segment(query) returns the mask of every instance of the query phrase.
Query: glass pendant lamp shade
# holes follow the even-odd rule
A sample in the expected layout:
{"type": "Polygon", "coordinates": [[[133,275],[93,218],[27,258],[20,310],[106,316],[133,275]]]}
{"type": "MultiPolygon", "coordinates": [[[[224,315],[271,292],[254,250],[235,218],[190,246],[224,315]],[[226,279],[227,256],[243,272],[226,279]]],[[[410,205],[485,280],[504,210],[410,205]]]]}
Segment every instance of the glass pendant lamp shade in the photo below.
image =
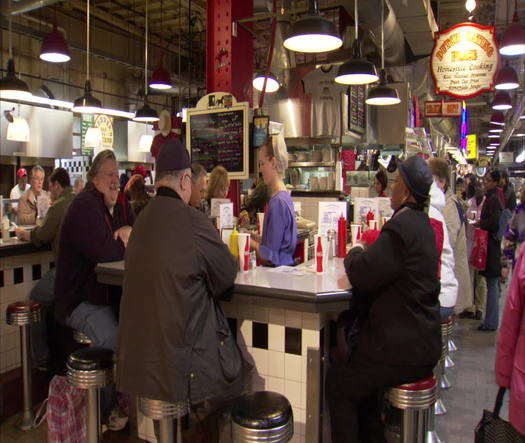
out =
{"type": "MultiPolygon", "coordinates": [[[[271,73],[268,73],[266,81],[266,87],[265,92],[270,93],[278,91],[280,87],[280,84],[277,78],[271,73]]],[[[255,75],[255,76],[252,82],[253,87],[258,91],[262,91],[264,87],[264,81],[266,76],[265,73],[259,73],[255,75]]]]}
{"type": "Polygon", "coordinates": [[[55,63],[61,63],[69,61],[71,57],[70,56],[68,46],[63,36],[58,29],[55,24],[52,31],[49,35],[47,35],[42,44],[40,58],[45,61],[55,63]]]}
{"type": "Polygon", "coordinates": [[[159,121],[159,117],[157,112],[152,108],[149,105],[146,97],[143,107],[137,110],[133,121],[145,123],[151,123],[159,121]]]}
{"type": "Polygon", "coordinates": [[[379,85],[372,88],[369,92],[366,101],[367,105],[375,105],[379,106],[399,104],[401,101],[398,94],[397,90],[388,86],[386,80],[386,74],[385,70],[382,70],[380,76],[380,81],[379,85]]]}
{"type": "Polygon", "coordinates": [[[283,44],[289,50],[298,52],[315,53],[328,52],[340,48],[344,42],[338,32],[334,23],[319,15],[318,0],[309,0],[309,10],[308,15],[292,24],[283,44]]]}
{"type": "Polygon", "coordinates": [[[29,99],[32,95],[27,84],[23,81],[18,78],[15,73],[15,67],[13,59],[9,59],[7,63],[7,73],[4,78],[0,80],[0,97],[5,99],[24,100],[29,99]]]}
{"type": "Polygon", "coordinates": [[[500,46],[499,50],[500,54],[508,56],[513,56],[525,54],[525,25],[518,23],[513,23],[510,27],[506,29],[502,37],[500,42],[500,46]]]}
{"type": "Polygon", "coordinates": [[[513,68],[509,66],[505,66],[499,71],[496,77],[495,88],[499,90],[508,90],[515,89],[519,87],[519,83],[517,73],[513,68]]]}
{"type": "Polygon", "coordinates": [[[172,85],[169,72],[165,69],[161,60],[158,66],[153,72],[149,83],[149,87],[153,89],[164,90],[172,88],[172,85]]]}
{"type": "Polygon", "coordinates": [[[6,136],[7,140],[22,142],[29,142],[30,138],[30,134],[28,122],[24,118],[18,117],[13,117],[13,121],[8,124],[6,136]]]}
{"type": "Polygon", "coordinates": [[[86,79],[84,90],[84,95],[74,101],[72,111],[76,113],[89,114],[100,113],[102,108],[101,101],[95,98],[91,93],[91,88],[90,81],[86,79]]]}
{"type": "Polygon", "coordinates": [[[512,103],[510,95],[505,91],[498,91],[496,94],[492,103],[492,108],[495,110],[507,110],[512,108],[512,103]]]}

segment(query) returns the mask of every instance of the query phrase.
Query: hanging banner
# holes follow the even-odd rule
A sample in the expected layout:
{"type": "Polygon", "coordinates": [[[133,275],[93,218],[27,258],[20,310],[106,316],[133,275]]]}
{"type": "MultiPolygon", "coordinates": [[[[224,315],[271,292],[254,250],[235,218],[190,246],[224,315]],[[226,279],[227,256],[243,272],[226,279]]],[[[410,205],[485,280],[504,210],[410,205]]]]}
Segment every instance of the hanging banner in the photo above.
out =
{"type": "Polygon", "coordinates": [[[436,94],[444,94],[459,98],[467,98],[476,96],[484,92],[493,90],[495,77],[498,67],[498,49],[496,39],[495,26],[482,26],[475,23],[463,23],[453,26],[447,30],[436,33],[434,44],[430,61],[431,70],[435,83],[436,94]]]}
{"type": "Polygon", "coordinates": [[[469,159],[476,159],[477,157],[477,135],[475,134],[471,134],[467,135],[467,144],[466,142],[467,149],[467,153],[466,158],[469,159]]]}

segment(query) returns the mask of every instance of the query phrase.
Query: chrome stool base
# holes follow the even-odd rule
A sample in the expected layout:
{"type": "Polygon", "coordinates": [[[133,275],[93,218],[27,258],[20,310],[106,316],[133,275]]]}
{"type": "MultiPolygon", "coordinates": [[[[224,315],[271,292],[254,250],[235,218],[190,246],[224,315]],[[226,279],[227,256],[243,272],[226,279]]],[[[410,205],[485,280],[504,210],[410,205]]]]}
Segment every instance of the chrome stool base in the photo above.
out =
{"type": "Polygon", "coordinates": [[[445,369],[448,369],[454,367],[455,365],[453,361],[449,355],[446,355],[445,360],[445,369]]]}
{"type": "Polygon", "coordinates": [[[439,381],[439,388],[445,390],[447,390],[451,388],[451,384],[446,375],[447,374],[442,374],[439,381]]]}
{"type": "Polygon", "coordinates": [[[437,434],[435,430],[430,431],[429,429],[426,434],[426,442],[424,443],[443,443],[442,441],[437,434]]]}
{"type": "Polygon", "coordinates": [[[181,401],[174,403],[140,397],[139,400],[139,409],[146,417],[159,422],[159,443],[174,443],[173,426],[173,420],[177,419],[177,443],[182,443],[182,429],[181,418],[189,413],[189,405],[187,401],[181,401]]]}
{"type": "Polygon", "coordinates": [[[458,348],[454,341],[455,340],[449,339],[449,343],[448,348],[449,352],[454,352],[458,351],[458,348]]]}
{"type": "Polygon", "coordinates": [[[434,405],[434,415],[438,416],[445,415],[447,412],[447,410],[444,404],[441,399],[437,399],[434,405]]]}

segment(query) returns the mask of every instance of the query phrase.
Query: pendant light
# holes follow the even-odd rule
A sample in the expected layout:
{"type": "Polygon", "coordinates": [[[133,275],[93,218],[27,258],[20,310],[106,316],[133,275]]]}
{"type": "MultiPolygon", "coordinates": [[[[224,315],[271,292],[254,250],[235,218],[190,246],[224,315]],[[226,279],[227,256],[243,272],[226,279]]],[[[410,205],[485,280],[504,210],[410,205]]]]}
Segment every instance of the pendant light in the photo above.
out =
{"type": "Polygon", "coordinates": [[[513,68],[507,65],[501,69],[500,69],[496,77],[495,88],[499,90],[509,90],[518,88],[519,84],[518,77],[516,72],[513,68]]]}
{"type": "Polygon", "coordinates": [[[335,78],[336,83],[348,85],[363,85],[375,82],[379,79],[375,65],[363,58],[362,55],[360,43],[358,37],[358,0],[355,0],[355,9],[354,13],[355,17],[355,38],[353,44],[353,52],[351,60],[345,63],[339,67],[337,76],[335,78]]]}
{"type": "Polygon", "coordinates": [[[515,8],[513,18],[513,23],[505,31],[501,39],[499,51],[501,55],[512,56],[525,54],[525,26],[519,22],[517,0],[515,0],[515,8]]]}
{"type": "Polygon", "coordinates": [[[27,84],[16,76],[12,47],[12,27],[11,0],[9,0],[8,36],[9,42],[9,57],[7,63],[7,72],[4,78],[0,80],[0,97],[5,99],[24,100],[29,99],[32,95],[27,84]]]}
{"type": "Polygon", "coordinates": [[[495,110],[507,110],[512,108],[512,103],[510,95],[505,91],[501,91],[501,90],[496,93],[496,94],[492,103],[492,108],[495,110]]]}
{"type": "Polygon", "coordinates": [[[58,29],[56,24],[54,24],[52,32],[46,36],[46,37],[43,41],[41,49],[40,58],[45,61],[55,63],[61,63],[69,61],[71,57],[70,56],[68,46],[62,34],[58,29]]]}
{"type": "Polygon", "coordinates": [[[366,100],[366,104],[379,106],[399,104],[401,102],[397,90],[388,86],[387,84],[386,73],[384,66],[384,1],[382,0],[381,1],[381,68],[379,85],[372,88],[369,92],[366,100]]]}
{"type": "Polygon", "coordinates": [[[280,84],[276,76],[270,73],[266,76],[264,72],[260,72],[255,75],[252,81],[253,87],[258,91],[262,91],[264,87],[265,76],[266,78],[266,87],[265,92],[270,93],[278,91],[280,87],[280,84]]]}
{"type": "Polygon", "coordinates": [[[317,53],[332,51],[341,47],[343,42],[334,23],[327,19],[319,15],[318,0],[309,0],[309,8],[307,16],[293,23],[286,38],[283,43],[284,47],[289,50],[298,52],[317,53]]]}
{"type": "Polygon", "coordinates": [[[489,127],[489,132],[492,133],[499,133],[503,132],[503,127],[499,125],[490,124],[489,127]]]}
{"type": "Polygon", "coordinates": [[[73,112],[85,114],[89,114],[100,113],[102,106],[101,101],[97,99],[91,94],[90,73],[90,0],[87,0],[87,8],[86,13],[87,17],[86,26],[86,79],[84,89],[84,95],[75,100],[72,109],[73,112]]]}
{"type": "Polygon", "coordinates": [[[144,70],[144,102],[143,107],[137,110],[135,115],[132,121],[147,123],[151,123],[159,121],[159,117],[156,111],[149,106],[148,101],[148,83],[147,79],[148,77],[147,73],[148,57],[148,0],[146,0],[145,7],[145,52],[144,59],[145,63],[144,70]]]}
{"type": "Polygon", "coordinates": [[[493,112],[491,117],[490,119],[490,123],[496,125],[504,126],[505,124],[505,120],[504,115],[502,111],[496,111],[494,112],[493,112]]]}
{"type": "MultiPolygon", "coordinates": [[[[153,72],[149,83],[149,87],[153,89],[164,90],[171,89],[172,85],[170,75],[168,71],[164,68],[163,64],[162,55],[159,59],[159,64],[153,72]]],[[[161,34],[163,34],[163,1],[161,0],[161,30],[161,34]]]]}

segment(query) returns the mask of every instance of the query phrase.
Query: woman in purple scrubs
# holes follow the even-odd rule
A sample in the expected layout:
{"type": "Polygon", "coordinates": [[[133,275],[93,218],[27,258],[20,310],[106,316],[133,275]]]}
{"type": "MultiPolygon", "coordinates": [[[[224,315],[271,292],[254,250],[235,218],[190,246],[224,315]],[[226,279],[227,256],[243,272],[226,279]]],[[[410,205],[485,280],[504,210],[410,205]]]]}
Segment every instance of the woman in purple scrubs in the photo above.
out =
{"type": "Polygon", "coordinates": [[[262,239],[257,236],[252,236],[251,243],[251,249],[256,251],[264,266],[279,266],[286,265],[290,266],[295,264],[294,256],[297,240],[297,229],[293,203],[289,193],[286,189],[283,179],[288,162],[286,145],[282,137],[270,137],[266,143],[261,147],[259,166],[265,184],[269,187],[271,196],[266,214],[264,219],[262,239]]]}

